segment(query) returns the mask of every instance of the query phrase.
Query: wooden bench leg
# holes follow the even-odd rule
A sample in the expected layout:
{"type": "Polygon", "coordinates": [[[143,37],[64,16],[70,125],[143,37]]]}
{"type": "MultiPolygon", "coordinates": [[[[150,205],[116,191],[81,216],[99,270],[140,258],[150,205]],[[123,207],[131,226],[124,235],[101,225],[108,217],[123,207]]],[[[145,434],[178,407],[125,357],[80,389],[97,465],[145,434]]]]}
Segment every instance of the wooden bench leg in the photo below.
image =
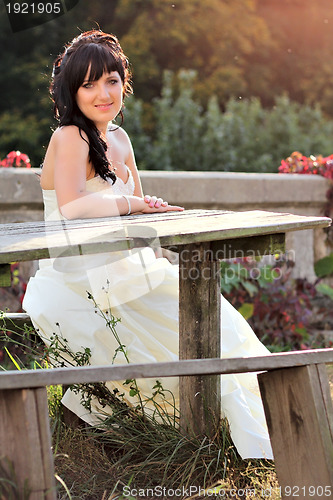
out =
{"type": "Polygon", "coordinates": [[[34,389],[12,390],[0,390],[0,432],[1,456],[6,457],[13,465],[19,489],[23,490],[24,483],[27,482],[31,493],[29,500],[56,500],[56,494],[53,459],[51,448],[51,440],[47,402],[46,387],[34,389]]]}
{"type": "MultiPolygon", "coordinates": [[[[180,253],[179,298],[180,303],[179,318],[179,359],[187,359],[220,358],[221,354],[220,337],[220,262],[210,261],[210,243],[201,244],[186,245],[180,253]]],[[[180,400],[180,427],[184,433],[194,433],[198,435],[214,435],[221,417],[221,377],[216,375],[210,376],[180,376],[179,388],[180,400]]]]}
{"type": "MultiPolygon", "coordinates": [[[[63,404],[62,408],[63,416],[63,421],[65,425],[73,429],[85,428],[88,425],[73,412],[65,406],[63,404]]],[[[64,395],[66,391],[71,387],[67,385],[63,385],[62,390],[64,395]]]]}
{"type": "Polygon", "coordinates": [[[258,375],[259,384],[264,406],[275,462],[278,479],[282,490],[282,498],[295,497],[303,499],[329,497],[325,492],[333,491],[333,410],[327,374],[325,365],[320,364],[275,370],[266,372],[258,375]]]}

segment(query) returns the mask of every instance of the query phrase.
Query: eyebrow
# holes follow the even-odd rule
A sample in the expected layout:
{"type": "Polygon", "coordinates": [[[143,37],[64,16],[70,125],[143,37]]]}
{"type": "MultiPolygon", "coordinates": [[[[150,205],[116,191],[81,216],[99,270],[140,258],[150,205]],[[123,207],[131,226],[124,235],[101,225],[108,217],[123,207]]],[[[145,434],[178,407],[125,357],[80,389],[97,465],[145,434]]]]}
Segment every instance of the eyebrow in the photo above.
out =
{"type": "MultiPolygon", "coordinates": [[[[121,78],[117,71],[113,71],[107,74],[110,75],[106,78],[117,78],[121,80],[121,78]]],[[[86,83],[91,83],[98,80],[99,79],[86,79],[82,82],[81,86],[82,85],[86,83]]]]}

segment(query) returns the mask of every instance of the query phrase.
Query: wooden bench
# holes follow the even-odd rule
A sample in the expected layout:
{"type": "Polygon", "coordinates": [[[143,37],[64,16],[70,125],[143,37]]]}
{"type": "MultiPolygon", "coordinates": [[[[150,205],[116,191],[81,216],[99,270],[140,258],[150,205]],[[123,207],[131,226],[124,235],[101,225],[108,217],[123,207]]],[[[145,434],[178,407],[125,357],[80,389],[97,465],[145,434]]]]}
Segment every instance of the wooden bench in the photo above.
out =
{"type": "Polygon", "coordinates": [[[61,221],[0,225],[0,280],[8,282],[10,262],[131,249],[145,246],[170,248],[179,251],[179,362],[150,365],[136,365],[58,369],[45,371],[0,373],[0,442],[6,444],[0,448],[13,462],[22,485],[25,478],[29,478],[35,500],[51,489],[45,498],[54,500],[53,465],[50,443],[45,385],[54,384],[66,384],[145,377],[180,376],[180,423],[183,433],[192,429],[198,434],[214,435],[215,430],[213,424],[221,414],[220,374],[253,371],[266,371],[258,376],[279,479],[282,488],[295,485],[304,498],[309,498],[307,486],[332,487],[332,405],[323,364],[333,362],[332,350],[274,355],[263,358],[221,359],[219,259],[279,253],[285,250],[285,233],[289,231],[326,227],[332,222],[326,217],[309,217],[260,211],[238,212],[226,212],[211,210],[190,210],[186,212],[70,221],[61,221]],[[207,406],[212,417],[207,421],[207,406]]]}
{"type": "Polygon", "coordinates": [[[46,385],[88,383],[137,378],[155,378],[177,376],[188,377],[250,372],[261,372],[258,378],[271,440],[278,479],[283,492],[286,487],[291,487],[298,498],[322,498],[321,489],[327,492],[333,485],[333,410],[325,363],[333,363],[333,348],[276,354],[263,357],[222,359],[183,360],[175,362],[148,364],[135,364],[116,366],[61,368],[42,370],[13,371],[0,373],[0,431],[1,453],[13,462],[21,487],[27,478],[33,494],[29,500],[56,500],[53,462],[47,402],[46,385]],[[312,491],[318,491],[317,497],[312,491]]]}

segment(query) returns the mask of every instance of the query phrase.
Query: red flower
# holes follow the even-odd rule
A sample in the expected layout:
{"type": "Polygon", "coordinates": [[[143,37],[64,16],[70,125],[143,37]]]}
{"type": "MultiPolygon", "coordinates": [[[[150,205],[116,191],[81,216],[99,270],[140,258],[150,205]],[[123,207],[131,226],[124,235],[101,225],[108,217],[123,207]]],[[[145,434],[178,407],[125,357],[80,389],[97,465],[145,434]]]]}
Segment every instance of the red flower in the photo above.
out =
{"type": "Polygon", "coordinates": [[[0,166],[7,168],[10,167],[20,167],[31,168],[31,164],[28,155],[24,154],[19,151],[11,151],[11,152],[7,154],[6,158],[0,162],[0,166]]]}
{"type": "Polygon", "coordinates": [[[282,160],[279,169],[279,173],[295,173],[313,175],[320,175],[324,177],[329,179],[333,179],[333,154],[326,157],[319,155],[316,157],[312,155],[309,158],[296,151],[291,154],[286,160],[282,160]]]}

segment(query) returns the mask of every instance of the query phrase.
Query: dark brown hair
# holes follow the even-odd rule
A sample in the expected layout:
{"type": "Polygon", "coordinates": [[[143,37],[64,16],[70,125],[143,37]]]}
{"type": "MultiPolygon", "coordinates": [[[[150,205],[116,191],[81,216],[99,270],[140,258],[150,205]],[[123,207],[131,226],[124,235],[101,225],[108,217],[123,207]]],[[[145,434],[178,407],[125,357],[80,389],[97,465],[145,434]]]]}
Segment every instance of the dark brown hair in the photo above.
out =
{"type": "Polygon", "coordinates": [[[83,33],[74,39],[56,59],[54,63],[50,91],[54,104],[54,114],[60,126],[71,125],[76,125],[79,129],[82,138],[82,130],[87,134],[89,147],[89,158],[93,165],[96,173],[106,180],[110,177],[115,183],[116,177],[110,166],[106,153],[107,146],[95,124],[82,113],[76,102],[76,93],[83,82],[90,67],[89,81],[98,80],[105,72],[109,73],[114,71],[118,72],[122,80],[124,97],[132,92],[130,79],[131,75],[128,61],[116,37],[98,30],[92,30],[83,33]]]}

